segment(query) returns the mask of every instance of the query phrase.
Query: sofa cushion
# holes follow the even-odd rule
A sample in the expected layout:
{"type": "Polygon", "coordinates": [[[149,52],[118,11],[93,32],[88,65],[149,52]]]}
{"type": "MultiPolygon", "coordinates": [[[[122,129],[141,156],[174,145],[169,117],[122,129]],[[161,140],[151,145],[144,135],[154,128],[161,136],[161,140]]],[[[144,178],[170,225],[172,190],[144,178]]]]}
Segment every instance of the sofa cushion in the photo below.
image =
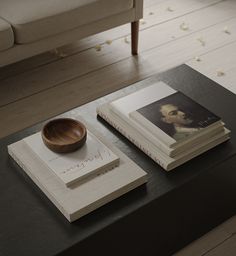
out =
{"type": "Polygon", "coordinates": [[[33,42],[69,30],[73,29],[81,25],[90,23],[109,16],[120,13],[133,7],[133,0],[10,0],[0,0],[0,15],[12,25],[15,35],[15,42],[21,44],[33,42]]]}
{"type": "Polygon", "coordinates": [[[14,42],[14,35],[12,30],[11,25],[2,19],[0,17],[0,51],[2,51],[9,48],[13,46],[14,42]]]}

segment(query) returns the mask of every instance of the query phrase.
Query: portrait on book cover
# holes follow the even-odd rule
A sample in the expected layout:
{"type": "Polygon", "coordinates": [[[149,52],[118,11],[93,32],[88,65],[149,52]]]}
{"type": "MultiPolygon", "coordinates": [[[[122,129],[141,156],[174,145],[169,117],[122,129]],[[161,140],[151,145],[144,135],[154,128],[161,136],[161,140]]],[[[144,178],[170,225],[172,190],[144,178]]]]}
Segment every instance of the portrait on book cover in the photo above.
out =
{"type": "Polygon", "coordinates": [[[179,141],[187,137],[188,137],[202,129],[220,120],[220,118],[202,106],[186,96],[179,92],[177,92],[162,99],[148,105],[138,110],[136,110],[152,123],[157,126],[167,134],[173,138],[177,141],[179,141]]]}

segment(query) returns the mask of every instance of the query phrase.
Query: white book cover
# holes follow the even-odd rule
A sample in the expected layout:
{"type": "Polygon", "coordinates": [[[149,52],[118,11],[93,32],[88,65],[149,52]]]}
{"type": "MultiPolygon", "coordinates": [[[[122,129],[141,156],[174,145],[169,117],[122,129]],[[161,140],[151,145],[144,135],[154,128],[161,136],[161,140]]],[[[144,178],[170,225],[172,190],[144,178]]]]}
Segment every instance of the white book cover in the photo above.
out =
{"type": "Polygon", "coordinates": [[[132,127],[129,122],[125,122],[119,115],[114,114],[109,103],[107,103],[102,105],[97,108],[97,114],[100,116],[110,124],[128,139],[138,147],[145,153],[161,166],[161,167],[167,171],[169,171],[175,168],[193,158],[220,144],[229,139],[230,131],[226,128],[221,132],[204,141],[201,143],[195,145],[188,150],[176,156],[172,157],[168,156],[169,155],[163,153],[154,143],[146,138],[143,133],[132,127]]]}
{"type": "Polygon", "coordinates": [[[47,167],[67,186],[70,186],[74,183],[83,181],[87,178],[100,172],[107,171],[105,170],[110,169],[119,164],[119,157],[115,154],[95,136],[89,131],[87,133],[87,138],[86,142],[84,146],[74,152],[63,154],[56,153],[48,149],[44,144],[40,132],[32,135],[22,140],[26,143],[26,144],[47,167]]]}
{"type": "MultiPolygon", "coordinates": [[[[177,91],[167,85],[166,83],[162,82],[157,82],[157,83],[142,89],[123,97],[111,102],[111,106],[113,111],[117,113],[118,115],[121,114],[128,118],[130,113],[149,104],[168,96],[173,94],[177,91]]],[[[156,134],[157,135],[159,139],[161,144],[164,144],[163,147],[170,145],[175,143],[176,141],[165,133],[165,132],[160,129],[157,129],[156,134]]]]}
{"type": "Polygon", "coordinates": [[[46,165],[43,165],[41,160],[29,148],[23,140],[21,140],[8,146],[8,151],[11,156],[53,203],[70,222],[74,221],[90,212],[141,185],[147,182],[147,173],[144,171],[113,145],[100,136],[98,132],[83,121],[88,129],[101,141],[115,153],[120,159],[119,165],[111,170],[101,173],[81,184],[75,184],[71,187],[64,186],[46,165]]]}

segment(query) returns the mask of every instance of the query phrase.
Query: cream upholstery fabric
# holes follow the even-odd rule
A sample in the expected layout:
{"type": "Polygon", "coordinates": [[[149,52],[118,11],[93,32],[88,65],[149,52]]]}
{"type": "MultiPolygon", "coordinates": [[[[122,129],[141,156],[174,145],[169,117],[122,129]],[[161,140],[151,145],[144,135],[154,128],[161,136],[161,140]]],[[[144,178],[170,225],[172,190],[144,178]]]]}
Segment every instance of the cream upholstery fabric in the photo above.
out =
{"type": "Polygon", "coordinates": [[[14,37],[13,32],[11,26],[7,22],[0,18],[0,51],[6,50],[7,49],[13,46],[14,42],[14,37]]]}
{"type": "Polygon", "coordinates": [[[10,64],[29,57],[51,50],[76,41],[88,36],[113,28],[120,25],[128,23],[135,20],[135,12],[134,8],[129,10],[100,20],[76,28],[72,30],[69,30],[63,33],[58,34],[51,37],[44,38],[44,39],[27,44],[16,44],[12,47],[4,51],[0,51],[0,67],[10,64]]]}
{"type": "Polygon", "coordinates": [[[11,24],[14,30],[15,40],[16,43],[21,44],[29,43],[54,35],[73,29],[82,25],[90,23],[100,19],[114,15],[133,8],[133,0],[0,0],[0,17],[2,17],[11,24]]]}

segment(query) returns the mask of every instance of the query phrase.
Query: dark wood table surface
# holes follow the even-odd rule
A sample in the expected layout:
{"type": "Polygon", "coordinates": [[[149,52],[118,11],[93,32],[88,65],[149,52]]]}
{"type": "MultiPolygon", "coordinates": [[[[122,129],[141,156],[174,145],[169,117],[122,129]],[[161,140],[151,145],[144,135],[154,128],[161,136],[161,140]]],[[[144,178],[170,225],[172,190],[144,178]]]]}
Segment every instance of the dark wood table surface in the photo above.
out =
{"type": "MultiPolygon", "coordinates": [[[[236,213],[236,132],[236,96],[211,80],[193,70],[185,65],[183,65],[137,84],[137,88],[147,85],[154,80],[162,80],[179,90],[220,116],[232,132],[230,141],[224,143],[168,173],[160,167],[110,126],[100,119],[96,119],[95,106],[130,90],[127,88],[64,114],[64,116],[82,115],[104,135],[148,173],[149,182],[89,214],[71,224],[64,217],[57,209],[7,154],[7,145],[23,138],[41,129],[43,123],[6,137],[0,141],[0,256],[17,255],[31,256],[72,255],[119,255],[171,255],[192,241],[201,236],[236,213]]],[[[135,90],[136,85],[132,85],[130,89],[135,90]]]]}

